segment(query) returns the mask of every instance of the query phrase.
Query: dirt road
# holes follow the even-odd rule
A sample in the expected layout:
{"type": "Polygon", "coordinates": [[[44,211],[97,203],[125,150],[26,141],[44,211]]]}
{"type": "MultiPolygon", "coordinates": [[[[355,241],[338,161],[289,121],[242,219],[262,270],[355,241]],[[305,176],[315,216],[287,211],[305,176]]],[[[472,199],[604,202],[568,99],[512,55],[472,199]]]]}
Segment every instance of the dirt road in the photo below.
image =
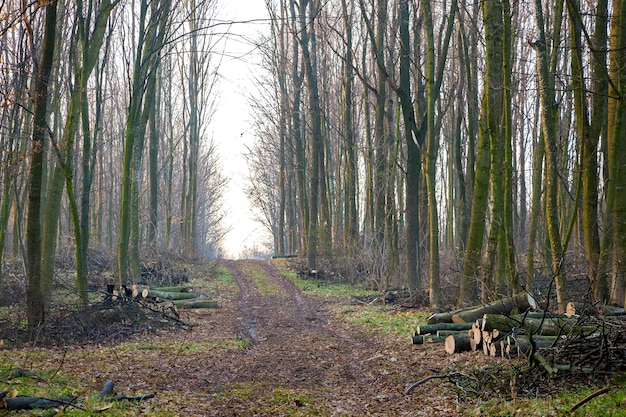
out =
{"type": "MultiPolygon", "coordinates": [[[[454,394],[449,383],[439,380],[423,385],[408,396],[403,391],[412,383],[428,375],[448,373],[454,358],[445,355],[441,348],[410,345],[408,338],[364,331],[344,321],[332,308],[337,301],[304,295],[269,262],[255,261],[226,261],[222,264],[231,271],[236,285],[225,283],[210,295],[221,301],[219,309],[180,310],[181,319],[194,325],[188,330],[147,329],[124,340],[54,348],[13,350],[5,356],[5,367],[27,369],[53,376],[46,385],[51,391],[46,396],[55,395],[71,386],[71,392],[81,391],[83,398],[100,391],[106,381],[113,380],[118,393],[137,395],[153,393],[155,398],[137,403],[119,403],[107,412],[112,416],[140,415],[164,417],[185,416],[452,416],[457,415],[454,394]]],[[[214,272],[214,267],[200,263],[192,266],[194,279],[200,280],[214,272]]],[[[86,409],[102,409],[103,400],[83,403],[86,409]]]]}
{"type": "Polygon", "coordinates": [[[225,309],[206,322],[206,328],[196,331],[194,339],[198,337],[198,332],[211,331],[211,324],[218,324],[221,332],[230,330],[251,343],[247,349],[228,351],[212,358],[205,365],[212,370],[202,378],[202,390],[211,394],[207,406],[217,415],[306,415],[351,416],[374,415],[383,416],[456,415],[453,397],[431,396],[432,389],[406,396],[403,391],[429,364],[420,361],[420,353],[407,344],[407,339],[358,331],[333,316],[323,300],[304,296],[292,283],[284,279],[270,263],[259,261],[227,261],[223,264],[231,271],[240,291],[239,301],[231,310],[225,309]]]}

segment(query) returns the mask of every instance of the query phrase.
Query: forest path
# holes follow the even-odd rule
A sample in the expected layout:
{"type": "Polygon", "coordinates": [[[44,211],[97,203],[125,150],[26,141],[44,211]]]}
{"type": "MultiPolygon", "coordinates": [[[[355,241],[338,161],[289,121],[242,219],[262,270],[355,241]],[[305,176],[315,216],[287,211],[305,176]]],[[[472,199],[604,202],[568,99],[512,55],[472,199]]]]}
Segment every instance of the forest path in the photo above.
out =
{"type": "Polygon", "coordinates": [[[251,343],[244,353],[234,352],[222,356],[219,361],[219,371],[207,376],[205,381],[219,392],[213,405],[220,415],[324,415],[351,416],[374,415],[384,416],[455,415],[453,400],[439,397],[419,398],[419,395],[406,396],[402,390],[415,378],[410,375],[429,364],[419,363],[418,354],[407,342],[406,338],[362,332],[337,319],[323,299],[305,296],[270,263],[265,261],[240,260],[222,262],[230,270],[240,290],[238,303],[234,312],[238,335],[251,343]]]}
{"type": "MultiPolygon", "coordinates": [[[[454,392],[448,382],[440,380],[426,383],[407,396],[403,392],[412,383],[429,375],[447,373],[463,355],[447,356],[439,346],[411,346],[408,337],[369,331],[343,320],[340,311],[353,308],[345,300],[335,296],[324,298],[303,294],[268,261],[237,260],[221,262],[232,273],[233,281],[225,275],[215,276],[215,263],[201,262],[189,264],[187,270],[196,282],[214,284],[204,288],[205,293],[220,302],[220,309],[179,310],[181,320],[193,324],[186,329],[173,330],[154,328],[119,341],[51,348],[28,348],[10,351],[4,358],[12,363],[11,367],[45,372],[64,388],[67,380],[87,395],[99,392],[107,380],[113,380],[118,394],[156,394],[153,399],[135,403],[122,402],[107,412],[112,416],[141,415],[156,417],[191,416],[451,416],[457,415],[454,392]]],[[[83,404],[88,409],[101,409],[102,400],[83,404]]]]}

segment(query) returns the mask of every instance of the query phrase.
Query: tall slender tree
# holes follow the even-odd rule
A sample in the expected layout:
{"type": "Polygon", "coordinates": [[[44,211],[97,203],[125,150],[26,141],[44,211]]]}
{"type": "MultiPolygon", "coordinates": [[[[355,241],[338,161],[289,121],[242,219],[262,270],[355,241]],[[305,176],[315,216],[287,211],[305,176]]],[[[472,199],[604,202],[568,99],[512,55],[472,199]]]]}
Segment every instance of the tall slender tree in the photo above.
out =
{"type": "Polygon", "coordinates": [[[42,205],[42,187],[44,168],[44,161],[46,156],[48,128],[48,100],[50,77],[52,70],[55,45],[57,18],[57,0],[52,0],[41,10],[45,11],[45,19],[41,57],[35,65],[37,70],[35,75],[33,131],[31,151],[31,164],[29,173],[28,200],[28,220],[26,229],[27,249],[27,256],[25,260],[27,275],[26,299],[28,327],[31,332],[39,325],[44,322],[44,305],[45,295],[42,290],[41,261],[42,249],[41,245],[42,229],[41,225],[42,205]]]}

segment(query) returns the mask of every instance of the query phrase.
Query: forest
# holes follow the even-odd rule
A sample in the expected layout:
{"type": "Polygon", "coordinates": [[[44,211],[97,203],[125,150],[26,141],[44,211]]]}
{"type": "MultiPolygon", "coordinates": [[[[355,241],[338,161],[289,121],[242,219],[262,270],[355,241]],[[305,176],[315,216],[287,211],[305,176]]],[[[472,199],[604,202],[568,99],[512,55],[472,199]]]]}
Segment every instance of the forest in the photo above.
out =
{"type": "MultiPolygon", "coordinates": [[[[386,0],[266,0],[269,33],[256,39],[262,70],[255,75],[259,91],[250,93],[255,141],[247,154],[249,179],[247,192],[258,217],[273,235],[272,252],[277,256],[297,254],[306,259],[309,271],[334,270],[349,282],[366,281],[374,288],[401,286],[423,290],[433,311],[450,304],[467,305],[522,291],[554,291],[558,310],[564,310],[573,293],[623,307],[626,302],[626,278],[622,260],[626,255],[626,128],[626,1],[536,0],[532,1],[486,0],[479,2],[386,0]]],[[[138,280],[141,260],[165,251],[190,259],[221,257],[222,205],[227,179],[221,175],[218,154],[208,132],[218,100],[220,41],[233,22],[219,20],[217,0],[192,0],[178,4],[167,0],[89,0],[26,2],[7,0],[0,7],[0,243],[4,270],[11,261],[23,266],[28,325],[31,329],[44,321],[59,252],[71,250],[76,264],[75,291],[83,305],[88,302],[90,256],[96,249],[115,254],[115,283],[120,287],[138,280]]]]}
{"type": "Polygon", "coordinates": [[[119,287],[137,281],[142,257],[164,250],[190,258],[219,258],[219,243],[225,231],[221,223],[222,195],[227,180],[221,175],[215,146],[207,132],[214,108],[219,55],[214,53],[221,23],[216,20],[217,3],[211,0],[173,5],[170,0],[123,2],[119,0],[53,2],[2,2],[0,24],[0,82],[2,94],[0,144],[1,153],[0,240],[5,268],[11,260],[23,264],[29,328],[43,322],[53,286],[56,259],[62,251],[74,253],[76,269],[75,289],[83,305],[88,302],[90,256],[98,251],[116,254],[116,281],[119,287]]]}
{"type": "Polygon", "coordinates": [[[625,149],[626,1],[535,0],[531,2],[502,0],[467,1],[303,0],[266,1],[271,17],[271,34],[260,46],[264,55],[263,93],[253,100],[258,138],[249,156],[252,180],[249,191],[260,217],[274,236],[274,253],[305,255],[310,270],[336,268],[349,280],[368,279],[375,288],[401,286],[422,289],[433,311],[449,305],[466,305],[524,291],[554,295],[554,307],[562,312],[573,297],[623,306],[625,301],[624,260],[626,245],[625,149]]]}

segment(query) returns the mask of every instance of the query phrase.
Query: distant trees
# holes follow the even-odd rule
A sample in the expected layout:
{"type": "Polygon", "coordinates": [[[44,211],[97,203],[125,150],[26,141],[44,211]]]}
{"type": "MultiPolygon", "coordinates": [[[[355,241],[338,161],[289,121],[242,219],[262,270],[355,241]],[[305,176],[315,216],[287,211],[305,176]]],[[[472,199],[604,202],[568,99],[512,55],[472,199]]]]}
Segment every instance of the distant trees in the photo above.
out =
{"type": "MultiPolygon", "coordinates": [[[[340,0],[321,3],[307,2],[266,1],[279,42],[262,44],[268,56],[262,101],[278,111],[256,111],[264,140],[258,142],[251,170],[279,180],[255,197],[267,220],[291,225],[300,237],[290,249],[308,256],[310,268],[316,268],[321,254],[350,276],[365,269],[373,286],[406,285],[430,290],[430,306],[437,309],[442,303],[438,290],[442,274],[459,285],[458,304],[553,284],[561,310],[570,298],[570,274],[581,254],[586,261],[589,288],[595,299],[623,305],[625,295],[622,269],[624,238],[621,183],[621,125],[623,58],[623,1],[588,4],[572,0],[537,1],[524,3],[495,0],[466,4],[396,1],[340,0]],[[296,192],[289,190],[289,177],[296,179],[296,192]],[[314,239],[324,233],[323,250],[314,239]],[[317,92],[311,89],[310,80],[318,84],[317,92]],[[320,42],[308,43],[310,33],[320,42]],[[282,223],[282,216],[298,220],[282,223]]],[[[283,226],[270,229],[276,234],[287,234],[283,226]]]]}

